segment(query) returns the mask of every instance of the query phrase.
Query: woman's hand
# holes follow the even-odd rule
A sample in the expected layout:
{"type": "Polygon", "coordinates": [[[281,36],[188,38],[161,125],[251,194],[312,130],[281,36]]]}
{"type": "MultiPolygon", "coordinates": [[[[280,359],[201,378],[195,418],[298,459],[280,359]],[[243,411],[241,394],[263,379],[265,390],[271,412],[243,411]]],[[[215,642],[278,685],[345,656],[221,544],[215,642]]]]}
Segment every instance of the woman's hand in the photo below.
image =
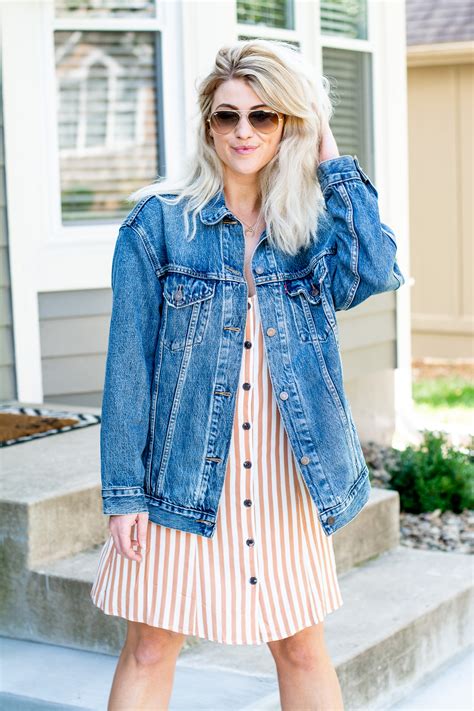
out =
{"type": "Polygon", "coordinates": [[[340,156],[336,141],[328,122],[325,122],[322,128],[319,146],[319,162],[340,156]]]}
{"type": "Polygon", "coordinates": [[[146,538],[148,519],[149,515],[147,511],[135,514],[125,514],[111,515],[109,519],[109,529],[113,539],[115,547],[118,553],[126,558],[140,562],[142,559],[142,554],[133,550],[132,546],[137,545],[144,551],[146,547],[146,538]],[[137,539],[132,539],[132,528],[137,523],[137,539]]]}

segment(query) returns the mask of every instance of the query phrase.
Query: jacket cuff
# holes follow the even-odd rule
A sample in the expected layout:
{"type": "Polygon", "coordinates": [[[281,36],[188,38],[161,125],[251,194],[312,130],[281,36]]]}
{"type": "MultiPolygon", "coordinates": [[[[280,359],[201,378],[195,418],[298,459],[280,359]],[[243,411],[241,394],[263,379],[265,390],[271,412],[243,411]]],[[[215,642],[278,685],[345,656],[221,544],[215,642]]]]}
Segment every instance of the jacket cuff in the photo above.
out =
{"type": "Polygon", "coordinates": [[[112,488],[102,488],[103,513],[109,515],[126,514],[133,513],[148,512],[148,509],[143,490],[141,487],[116,487],[112,488]]]}
{"type": "Polygon", "coordinates": [[[317,168],[317,177],[323,193],[329,185],[344,181],[359,179],[366,183],[371,183],[370,179],[364,172],[360,166],[357,156],[344,155],[333,158],[320,162],[317,168]]]}

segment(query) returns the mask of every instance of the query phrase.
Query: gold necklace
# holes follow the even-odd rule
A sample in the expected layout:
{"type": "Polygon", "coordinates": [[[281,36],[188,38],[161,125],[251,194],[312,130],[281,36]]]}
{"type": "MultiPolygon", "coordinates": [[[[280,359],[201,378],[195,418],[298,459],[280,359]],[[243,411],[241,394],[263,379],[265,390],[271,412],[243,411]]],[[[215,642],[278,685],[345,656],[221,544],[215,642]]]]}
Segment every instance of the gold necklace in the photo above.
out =
{"type": "Polygon", "coordinates": [[[240,218],[245,227],[245,235],[250,237],[254,235],[254,233],[256,226],[260,219],[261,215],[261,211],[260,211],[256,221],[253,225],[248,225],[240,218]]]}

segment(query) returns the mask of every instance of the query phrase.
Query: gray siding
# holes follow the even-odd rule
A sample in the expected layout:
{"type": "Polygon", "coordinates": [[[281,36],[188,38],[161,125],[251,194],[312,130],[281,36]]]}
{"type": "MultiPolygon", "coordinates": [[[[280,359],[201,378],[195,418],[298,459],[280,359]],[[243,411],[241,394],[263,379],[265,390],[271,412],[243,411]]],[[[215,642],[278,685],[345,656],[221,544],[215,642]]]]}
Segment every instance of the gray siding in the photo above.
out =
{"type": "MultiPolygon", "coordinates": [[[[40,328],[44,399],[50,402],[100,407],[102,393],[112,298],[111,289],[57,292],[39,294],[40,328]]],[[[351,311],[338,313],[345,380],[354,382],[359,377],[378,371],[395,368],[396,364],[395,294],[391,292],[374,297],[351,311]]]]}
{"type": "Polygon", "coordinates": [[[49,402],[100,407],[101,403],[107,345],[112,299],[111,289],[94,289],[96,290],[38,293],[44,400],[49,402]]]}
{"type": "Polygon", "coordinates": [[[7,204],[5,178],[3,110],[2,79],[1,47],[0,50],[0,399],[5,400],[16,399],[17,395],[14,350],[14,341],[12,321],[11,282],[10,277],[8,238],[7,211],[7,204]]]}

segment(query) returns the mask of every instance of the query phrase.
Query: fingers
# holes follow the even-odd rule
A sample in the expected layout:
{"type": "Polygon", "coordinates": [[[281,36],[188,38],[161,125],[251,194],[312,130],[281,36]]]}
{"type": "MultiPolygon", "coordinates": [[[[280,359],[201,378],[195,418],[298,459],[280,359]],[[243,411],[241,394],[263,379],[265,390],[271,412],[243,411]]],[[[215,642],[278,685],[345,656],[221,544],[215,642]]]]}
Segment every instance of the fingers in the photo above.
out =
{"type": "Polygon", "coordinates": [[[146,543],[148,523],[148,512],[143,512],[138,514],[137,533],[138,540],[138,544],[141,548],[143,552],[146,548],[146,543]]]}
{"type": "MultiPolygon", "coordinates": [[[[141,562],[142,558],[142,554],[133,550],[132,545],[137,542],[132,539],[132,529],[135,524],[139,514],[125,514],[121,515],[110,515],[109,528],[113,539],[114,545],[119,555],[131,560],[141,562]]],[[[145,515],[148,519],[148,514],[145,515]]]]}

